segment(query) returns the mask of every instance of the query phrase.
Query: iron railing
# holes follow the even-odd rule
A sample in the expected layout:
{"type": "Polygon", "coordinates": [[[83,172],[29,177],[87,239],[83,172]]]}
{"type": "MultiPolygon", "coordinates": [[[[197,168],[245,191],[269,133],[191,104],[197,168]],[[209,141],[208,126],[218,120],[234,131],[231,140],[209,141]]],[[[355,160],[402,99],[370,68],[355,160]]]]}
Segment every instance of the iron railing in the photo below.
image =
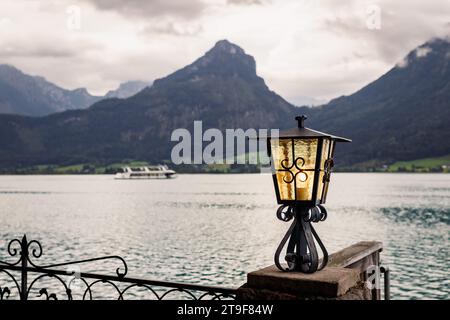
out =
{"type": "Polygon", "coordinates": [[[95,297],[94,288],[101,285],[109,287],[116,299],[122,300],[129,296],[133,298],[158,300],[176,298],[186,298],[194,300],[217,300],[236,299],[236,289],[172,282],[133,278],[127,277],[128,265],[122,257],[113,255],[75,261],[45,265],[38,265],[34,261],[42,256],[43,251],[40,243],[36,240],[28,241],[25,234],[22,239],[13,239],[8,243],[7,250],[10,257],[17,257],[17,261],[11,262],[0,261],[0,275],[7,279],[6,284],[0,283],[0,300],[10,299],[16,297],[22,300],[37,298],[49,300],[56,300],[63,298],[74,301],[78,297],[84,300],[92,300],[96,298],[105,299],[105,290],[103,289],[99,297],[95,297]],[[91,263],[96,263],[105,260],[114,260],[120,264],[113,275],[78,272],[70,267],[91,263]],[[75,281],[77,290],[76,295],[74,288],[75,281]],[[66,266],[66,271],[60,268],[66,266]],[[50,285],[49,280],[54,282],[50,285]],[[59,284],[58,289],[55,284],[59,284]]]}

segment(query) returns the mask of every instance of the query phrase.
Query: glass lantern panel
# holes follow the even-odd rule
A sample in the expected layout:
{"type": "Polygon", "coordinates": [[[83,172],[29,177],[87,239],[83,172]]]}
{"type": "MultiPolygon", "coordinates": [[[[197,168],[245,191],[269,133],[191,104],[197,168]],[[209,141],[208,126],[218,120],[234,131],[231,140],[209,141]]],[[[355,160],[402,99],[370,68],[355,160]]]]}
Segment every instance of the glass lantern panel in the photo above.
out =
{"type": "Polygon", "coordinates": [[[324,172],[325,164],[326,160],[329,158],[330,144],[330,139],[324,139],[323,142],[321,156],[320,171],[318,183],[317,199],[321,200],[322,199],[322,195],[324,188],[324,184],[327,182],[324,182],[324,178],[325,174],[324,172]]]}
{"type": "Polygon", "coordinates": [[[317,197],[318,200],[322,200],[322,195],[324,190],[324,186],[328,183],[324,182],[324,178],[325,174],[324,171],[320,171],[319,176],[318,186],[317,197]]]}
{"type": "Polygon", "coordinates": [[[281,200],[295,200],[293,175],[288,171],[280,171],[276,173],[276,175],[277,183],[279,191],[279,195],[281,200]]]}
{"type": "Polygon", "coordinates": [[[315,169],[315,167],[317,152],[318,139],[294,139],[294,150],[296,165],[299,169],[315,169]]]}
{"type": "Polygon", "coordinates": [[[318,143],[318,139],[281,139],[277,140],[271,140],[271,144],[272,158],[280,200],[312,201],[313,192],[316,160],[318,143]]]}
{"type": "Polygon", "coordinates": [[[318,139],[294,139],[294,148],[295,164],[294,168],[296,175],[295,187],[296,189],[296,200],[303,201],[308,201],[312,200],[314,181],[314,171],[316,163],[318,139]]]}
{"type": "Polygon", "coordinates": [[[296,191],[296,200],[304,201],[308,201],[312,200],[314,182],[314,178],[315,174],[314,171],[304,171],[296,173],[296,177],[295,185],[296,191]]]}
{"type": "Polygon", "coordinates": [[[284,169],[283,167],[289,168],[292,164],[292,139],[275,139],[271,141],[271,147],[272,159],[274,166],[275,170],[280,170],[284,169]]]}
{"type": "Polygon", "coordinates": [[[292,139],[275,139],[271,141],[271,149],[273,165],[276,172],[276,180],[278,188],[279,196],[281,200],[295,200],[294,185],[294,178],[293,174],[289,169],[292,165],[292,139]]]}

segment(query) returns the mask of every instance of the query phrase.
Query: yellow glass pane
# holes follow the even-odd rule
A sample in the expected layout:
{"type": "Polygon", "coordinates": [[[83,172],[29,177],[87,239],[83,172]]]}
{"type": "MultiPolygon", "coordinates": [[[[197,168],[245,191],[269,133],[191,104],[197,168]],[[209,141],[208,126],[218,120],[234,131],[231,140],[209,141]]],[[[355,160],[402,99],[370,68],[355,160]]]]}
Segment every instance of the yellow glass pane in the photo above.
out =
{"type": "Polygon", "coordinates": [[[312,199],[314,180],[314,172],[312,171],[307,171],[305,172],[298,172],[297,176],[296,177],[296,200],[307,201],[313,200],[312,199]]]}
{"type": "Polygon", "coordinates": [[[294,186],[293,175],[288,172],[287,172],[280,171],[276,173],[277,183],[279,189],[280,199],[283,200],[295,200],[294,190],[294,186]]]}
{"type": "Polygon", "coordinates": [[[314,169],[316,160],[317,150],[318,139],[294,139],[294,150],[295,158],[297,161],[297,166],[301,169],[314,169]]]}
{"type": "Polygon", "coordinates": [[[272,160],[274,165],[275,170],[283,169],[283,164],[285,168],[286,167],[290,167],[292,164],[292,139],[276,139],[271,141],[272,160]]]}
{"type": "Polygon", "coordinates": [[[294,143],[289,139],[271,140],[272,159],[274,167],[276,171],[276,180],[279,192],[280,200],[312,201],[315,171],[302,171],[315,169],[318,144],[318,139],[294,139],[294,143]],[[294,158],[296,161],[296,166],[294,166],[294,158]]]}
{"type": "Polygon", "coordinates": [[[319,175],[318,188],[317,196],[317,200],[318,200],[322,199],[322,195],[324,184],[323,180],[324,176],[324,171],[321,171],[319,175]]]}

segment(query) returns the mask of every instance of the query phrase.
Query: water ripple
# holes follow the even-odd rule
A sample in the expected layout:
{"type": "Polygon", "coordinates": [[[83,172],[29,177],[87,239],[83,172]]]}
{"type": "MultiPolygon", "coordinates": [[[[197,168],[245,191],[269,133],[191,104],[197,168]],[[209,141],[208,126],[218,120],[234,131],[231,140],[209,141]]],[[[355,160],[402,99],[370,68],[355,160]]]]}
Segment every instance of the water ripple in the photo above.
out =
{"type": "MultiPolygon", "coordinates": [[[[231,287],[238,287],[245,282],[247,273],[272,264],[273,253],[289,225],[276,219],[275,214],[277,206],[270,175],[180,175],[179,179],[143,181],[114,181],[111,176],[0,176],[0,191],[2,202],[0,209],[0,260],[12,261],[6,255],[7,240],[20,237],[26,232],[29,239],[37,239],[42,243],[44,252],[38,263],[46,264],[114,254],[122,256],[127,262],[130,276],[161,280],[231,287]]],[[[450,299],[450,243],[449,239],[450,175],[341,174],[333,175],[327,202],[328,219],[315,227],[331,253],[359,241],[376,240],[383,242],[382,262],[392,270],[391,292],[393,299],[450,299]]],[[[113,274],[118,266],[113,260],[81,266],[81,271],[113,274]]],[[[113,297],[107,286],[100,286],[95,291],[102,297],[113,297]]],[[[57,292],[61,292],[56,283],[46,279],[39,286],[48,285],[57,292]]],[[[135,290],[128,292],[130,297],[149,297],[147,293],[135,290]]],[[[38,291],[33,293],[33,299],[38,297],[38,291]]],[[[0,281],[5,276],[0,273],[0,281]]]]}

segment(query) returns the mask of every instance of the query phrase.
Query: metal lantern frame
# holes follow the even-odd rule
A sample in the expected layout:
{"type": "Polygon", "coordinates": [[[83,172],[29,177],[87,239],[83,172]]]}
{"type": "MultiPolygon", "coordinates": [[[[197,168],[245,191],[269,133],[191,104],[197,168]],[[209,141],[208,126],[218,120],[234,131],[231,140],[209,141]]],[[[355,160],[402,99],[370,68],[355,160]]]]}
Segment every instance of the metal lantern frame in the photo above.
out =
{"type": "Polygon", "coordinates": [[[312,273],[325,267],[328,260],[327,250],[318,236],[311,223],[326,220],[327,212],[323,205],[326,199],[331,172],[334,165],[334,157],[336,142],[352,142],[349,139],[314,130],[304,127],[304,121],[308,118],[303,115],[295,118],[298,122],[298,127],[283,131],[274,139],[268,136],[267,143],[268,154],[271,159],[273,180],[278,204],[282,205],[277,209],[277,218],[285,222],[295,219],[277,249],[275,255],[275,264],[282,271],[298,271],[306,273],[312,273]],[[303,155],[295,153],[295,141],[309,141],[313,139],[317,140],[316,154],[310,156],[315,157],[314,168],[303,168],[307,160],[303,155]],[[297,191],[297,175],[301,173],[306,174],[307,180],[310,172],[314,173],[311,198],[306,200],[300,200],[297,191]],[[289,141],[291,150],[287,150],[292,158],[278,159],[280,168],[277,169],[274,160],[272,140],[281,141],[289,141]],[[281,196],[280,183],[288,185],[293,184],[294,199],[285,199],[281,196]],[[279,257],[287,242],[287,246],[285,259],[288,264],[288,268],[282,266],[279,257]],[[319,266],[319,258],[315,242],[319,245],[324,256],[319,266]],[[287,182],[283,176],[281,183],[277,177],[277,173],[286,173],[290,178],[287,182]],[[328,140],[328,149],[325,155],[323,150],[326,140],[328,140]]]}

